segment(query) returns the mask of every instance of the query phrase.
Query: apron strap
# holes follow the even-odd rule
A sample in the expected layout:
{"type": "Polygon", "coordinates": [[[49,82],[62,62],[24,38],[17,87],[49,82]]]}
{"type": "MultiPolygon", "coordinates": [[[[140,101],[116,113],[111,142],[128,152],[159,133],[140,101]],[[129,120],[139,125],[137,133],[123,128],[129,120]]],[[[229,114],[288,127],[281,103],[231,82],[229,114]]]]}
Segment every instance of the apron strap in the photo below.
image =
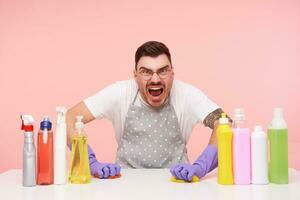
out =
{"type": "Polygon", "coordinates": [[[139,89],[138,89],[133,100],[132,104],[130,105],[134,105],[135,102],[137,98],[139,91],[139,89]]]}

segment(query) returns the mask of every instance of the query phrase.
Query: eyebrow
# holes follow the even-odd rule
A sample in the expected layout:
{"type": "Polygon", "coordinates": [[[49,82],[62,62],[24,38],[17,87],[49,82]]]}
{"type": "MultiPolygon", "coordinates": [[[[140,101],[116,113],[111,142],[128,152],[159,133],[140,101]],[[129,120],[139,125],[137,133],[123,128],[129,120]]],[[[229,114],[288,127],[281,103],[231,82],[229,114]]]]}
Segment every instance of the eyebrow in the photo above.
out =
{"type": "MultiPolygon", "coordinates": [[[[152,71],[152,70],[142,66],[138,69],[141,70],[145,70],[152,71]]],[[[169,67],[169,65],[166,65],[162,67],[157,70],[158,71],[160,71],[161,70],[169,67]]]]}

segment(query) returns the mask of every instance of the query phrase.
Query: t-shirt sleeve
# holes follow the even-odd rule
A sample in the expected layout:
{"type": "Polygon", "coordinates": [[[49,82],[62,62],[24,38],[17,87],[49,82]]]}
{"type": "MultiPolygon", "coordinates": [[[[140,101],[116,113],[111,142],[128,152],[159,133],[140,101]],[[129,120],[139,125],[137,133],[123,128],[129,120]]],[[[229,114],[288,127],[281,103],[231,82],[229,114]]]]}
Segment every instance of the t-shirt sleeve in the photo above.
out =
{"type": "Polygon", "coordinates": [[[190,85],[187,89],[186,94],[187,92],[186,98],[186,102],[188,109],[193,116],[195,117],[197,122],[201,121],[203,124],[204,119],[212,112],[219,108],[220,107],[202,92],[202,91],[195,87],[190,85]]]}
{"type": "Polygon", "coordinates": [[[89,110],[95,118],[99,119],[104,118],[113,119],[114,113],[119,109],[120,103],[120,87],[119,83],[115,83],[101,90],[95,94],[87,98],[83,101],[89,110]]]}

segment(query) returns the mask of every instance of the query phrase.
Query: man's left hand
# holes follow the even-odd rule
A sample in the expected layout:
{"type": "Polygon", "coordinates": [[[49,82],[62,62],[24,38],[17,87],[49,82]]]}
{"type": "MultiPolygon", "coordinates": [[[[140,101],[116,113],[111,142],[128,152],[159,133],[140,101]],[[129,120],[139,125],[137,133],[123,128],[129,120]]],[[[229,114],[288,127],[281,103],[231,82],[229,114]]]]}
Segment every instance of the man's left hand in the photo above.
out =
{"type": "Polygon", "coordinates": [[[203,171],[199,165],[194,164],[180,163],[181,164],[176,164],[172,166],[171,165],[170,171],[173,176],[177,179],[179,179],[187,181],[192,181],[192,178],[194,175],[198,177],[198,178],[202,178],[201,177],[203,173],[202,171],[203,171]]]}

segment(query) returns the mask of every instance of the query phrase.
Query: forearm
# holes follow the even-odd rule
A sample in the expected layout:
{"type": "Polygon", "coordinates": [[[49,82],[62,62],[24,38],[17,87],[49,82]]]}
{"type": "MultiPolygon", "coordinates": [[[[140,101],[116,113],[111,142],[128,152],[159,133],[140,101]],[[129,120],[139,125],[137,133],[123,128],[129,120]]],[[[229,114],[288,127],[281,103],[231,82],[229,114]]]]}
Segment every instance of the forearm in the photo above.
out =
{"type": "Polygon", "coordinates": [[[69,148],[70,150],[71,148],[72,141],[71,139],[73,133],[74,135],[75,129],[75,120],[76,122],[75,118],[77,117],[74,117],[71,110],[68,110],[66,116],[67,132],[67,144],[69,148]]]}
{"type": "MultiPolygon", "coordinates": [[[[217,135],[216,131],[219,124],[219,119],[224,111],[220,108],[212,112],[204,119],[203,124],[206,126],[211,128],[212,129],[212,133],[209,141],[209,145],[212,145],[217,147],[218,142],[217,139],[217,135]]],[[[232,121],[231,119],[228,115],[226,115],[229,119],[230,125],[232,121]]]]}
{"type": "MultiPolygon", "coordinates": [[[[202,153],[195,162],[194,164],[199,165],[203,170],[203,176],[210,171],[216,168],[218,164],[218,145],[217,134],[217,130],[219,123],[219,119],[224,111],[223,110],[219,108],[211,113],[205,118],[204,123],[204,124],[212,129],[212,133],[209,142],[208,146],[206,147],[202,153]]],[[[231,125],[232,119],[227,115],[231,125]]]]}

